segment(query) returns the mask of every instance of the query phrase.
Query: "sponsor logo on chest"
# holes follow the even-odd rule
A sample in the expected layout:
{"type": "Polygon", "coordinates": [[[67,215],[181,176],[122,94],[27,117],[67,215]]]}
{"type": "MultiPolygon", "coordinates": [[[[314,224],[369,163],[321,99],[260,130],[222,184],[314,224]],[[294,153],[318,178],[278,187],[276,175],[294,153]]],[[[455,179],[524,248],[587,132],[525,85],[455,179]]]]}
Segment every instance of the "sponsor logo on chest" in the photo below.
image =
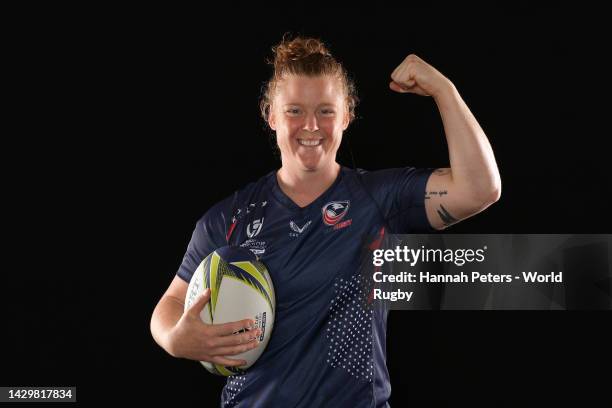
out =
{"type": "Polygon", "coordinates": [[[290,225],[291,232],[289,232],[289,236],[295,238],[295,237],[299,237],[308,227],[311,223],[312,221],[310,220],[308,221],[300,227],[299,225],[292,220],[289,225],[290,225]]]}

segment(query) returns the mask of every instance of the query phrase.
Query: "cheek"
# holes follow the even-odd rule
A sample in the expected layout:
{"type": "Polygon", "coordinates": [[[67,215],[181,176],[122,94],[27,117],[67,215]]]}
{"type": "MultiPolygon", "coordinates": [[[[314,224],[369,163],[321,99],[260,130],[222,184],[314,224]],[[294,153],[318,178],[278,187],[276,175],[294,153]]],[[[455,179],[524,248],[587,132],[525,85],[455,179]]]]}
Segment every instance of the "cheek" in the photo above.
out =
{"type": "Polygon", "coordinates": [[[325,118],[320,118],[318,121],[318,126],[321,132],[322,131],[325,135],[329,136],[333,136],[336,132],[339,127],[337,122],[334,118],[330,118],[329,117],[325,118]]]}
{"type": "Polygon", "coordinates": [[[320,128],[328,135],[336,137],[340,137],[343,132],[343,125],[342,121],[333,119],[328,120],[320,123],[320,128]]]}
{"type": "Polygon", "coordinates": [[[289,138],[295,136],[295,135],[300,133],[303,128],[303,123],[298,119],[290,119],[283,122],[282,131],[284,137],[289,138]]]}
{"type": "Polygon", "coordinates": [[[280,146],[286,146],[290,145],[290,141],[294,136],[300,132],[301,128],[300,124],[293,120],[286,120],[281,123],[277,124],[276,134],[277,142],[280,146]]]}

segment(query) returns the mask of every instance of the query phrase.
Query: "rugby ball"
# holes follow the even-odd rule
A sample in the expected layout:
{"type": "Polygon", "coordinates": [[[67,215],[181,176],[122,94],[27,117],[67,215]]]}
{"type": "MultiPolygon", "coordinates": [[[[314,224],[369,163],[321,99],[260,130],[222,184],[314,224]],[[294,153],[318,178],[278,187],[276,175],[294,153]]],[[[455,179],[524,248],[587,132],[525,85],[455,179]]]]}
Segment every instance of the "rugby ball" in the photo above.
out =
{"type": "Polygon", "coordinates": [[[245,360],[248,364],[237,367],[226,366],[205,362],[201,362],[207,370],[214,374],[225,376],[240,374],[253,365],[261,355],[267,346],[274,323],[275,307],[275,295],[273,285],[268,271],[264,264],[248,249],[235,246],[225,246],[214,251],[203,260],[195,271],[190,281],[186,296],[185,309],[189,308],[206,288],[211,288],[211,294],[210,299],[200,314],[202,321],[207,324],[220,324],[237,321],[249,318],[255,320],[255,327],[261,329],[262,333],[259,338],[260,344],[256,347],[246,352],[228,357],[228,358],[245,360]]]}

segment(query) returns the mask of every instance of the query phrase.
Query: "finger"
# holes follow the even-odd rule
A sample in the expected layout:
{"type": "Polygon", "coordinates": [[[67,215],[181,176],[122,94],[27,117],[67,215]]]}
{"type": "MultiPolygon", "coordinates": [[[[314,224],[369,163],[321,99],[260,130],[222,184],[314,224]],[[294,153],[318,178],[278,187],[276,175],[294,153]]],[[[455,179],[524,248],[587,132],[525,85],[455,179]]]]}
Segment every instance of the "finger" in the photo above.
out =
{"type": "Polygon", "coordinates": [[[188,309],[187,312],[188,313],[199,316],[201,312],[210,299],[210,290],[208,287],[196,300],[188,309]]]}
{"type": "Polygon", "coordinates": [[[423,61],[418,55],[414,54],[409,54],[406,58],[405,60],[408,61],[423,61]]]}
{"type": "Polygon", "coordinates": [[[211,364],[212,363],[217,364],[225,366],[239,366],[246,365],[247,361],[246,360],[242,360],[232,359],[226,357],[220,356],[215,356],[210,359],[211,364]]]}
{"type": "Polygon", "coordinates": [[[391,79],[394,83],[395,82],[399,83],[401,77],[399,76],[399,72],[395,72],[391,75],[391,79]]]}
{"type": "Polygon", "coordinates": [[[214,337],[209,340],[209,347],[215,348],[222,347],[231,346],[235,346],[245,344],[260,336],[261,334],[261,329],[257,329],[255,330],[246,330],[245,332],[241,333],[232,334],[224,336],[217,335],[213,335],[214,337]]]}
{"type": "Polygon", "coordinates": [[[230,346],[235,346],[244,344],[248,343],[254,339],[258,338],[261,334],[261,329],[258,329],[254,331],[247,331],[243,333],[224,336],[218,337],[215,340],[215,347],[230,346]]]}
{"type": "Polygon", "coordinates": [[[255,323],[253,319],[245,319],[240,321],[232,322],[221,324],[217,324],[209,325],[210,334],[214,336],[228,336],[238,332],[248,331],[255,327],[255,323]]]}
{"type": "Polygon", "coordinates": [[[405,81],[399,85],[403,86],[405,89],[409,89],[415,86],[416,85],[416,81],[414,79],[410,79],[410,80],[405,81]]]}
{"type": "Polygon", "coordinates": [[[389,85],[391,90],[401,93],[407,93],[410,91],[396,82],[392,81],[389,85]]]}
{"type": "Polygon", "coordinates": [[[391,76],[392,81],[402,85],[406,85],[410,87],[415,85],[416,81],[413,74],[406,70],[403,70],[398,73],[394,75],[391,76]]]}
{"type": "Polygon", "coordinates": [[[396,83],[397,82],[391,81],[389,85],[390,89],[396,92],[401,93],[405,93],[407,92],[396,83]]]}
{"type": "Polygon", "coordinates": [[[398,73],[401,66],[402,65],[398,65],[394,70],[391,75],[391,78],[394,79],[398,73]]]}
{"type": "Polygon", "coordinates": [[[230,356],[240,354],[251,350],[257,347],[260,343],[257,338],[255,338],[247,343],[236,346],[226,347],[220,347],[210,351],[209,353],[213,356],[230,356]]]}
{"type": "Polygon", "coordinates": [[[396,68],[392,73],[391,76],[392,80],[398,82],[403,78],[409,77],[406,74],[406,73],[408,69],[408,62],[404,61],[399,65],[396,68]]]}

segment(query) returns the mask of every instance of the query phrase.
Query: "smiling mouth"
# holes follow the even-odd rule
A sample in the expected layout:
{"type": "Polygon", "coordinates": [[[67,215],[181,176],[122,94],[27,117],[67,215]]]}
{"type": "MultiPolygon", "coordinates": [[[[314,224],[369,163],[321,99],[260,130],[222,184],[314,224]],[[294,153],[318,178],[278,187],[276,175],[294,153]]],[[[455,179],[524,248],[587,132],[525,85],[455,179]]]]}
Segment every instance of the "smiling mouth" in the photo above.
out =
{"type": "Polygon", "coordinates": [[[309,139],[311,140],[305,139],[298,139],[298,143],[303,146],[311,147],[315,147],[320,145],[322,141],[322,139],[309,139]]]}

